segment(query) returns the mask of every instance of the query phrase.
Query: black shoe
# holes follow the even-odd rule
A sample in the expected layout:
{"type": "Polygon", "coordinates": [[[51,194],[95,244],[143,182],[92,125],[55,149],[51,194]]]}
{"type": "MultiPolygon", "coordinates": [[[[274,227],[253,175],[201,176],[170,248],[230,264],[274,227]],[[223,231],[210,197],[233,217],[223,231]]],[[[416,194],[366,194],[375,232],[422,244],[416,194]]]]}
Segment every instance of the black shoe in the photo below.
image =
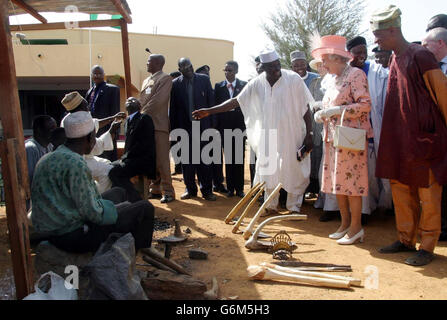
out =
{"type": "Polygon", "coordinates": [[[439,237],[439,241],[447,241],[447,231],[442,231],[439,237]]]}
{"type": "Polygon", "coordinates": [[[361,217],[361,222],[362,226],[367,225],[369,219],[369,215],[365,214],[362,214],[361,217]]]}
{"type": "Polygon", "coordinates": [[[379,252],[384,254],[388,254],[402,252],[413,252],[417,250],[413,247],[409,247],[399,241],[397,241],[390,245],[379,249],[379,252]]]}
{"type": "Polygon", "coordinates": [[[215,195],[211,193],[209,194],[203,195],[203,198],[208,201],[216,201],[217,199],[215,195]]]}
{"type": "Polygon", "coordinates": [[[165,195],[161,198],[160,202],[163,203],[169,203],[175,200],[175,198],[173,196],[169,195],[165,195]]]}
{"type": "Polygon", "coordinates": [[[239,198],[243,198],[245,195],[246,194],[242,191],[236,191],[236,196],[241,197],[239,198]]]}
{"type": "Polygon", "coordinates": [[[148,197],[148,199],[160,199],[162,198],[162,194],[158,194],[149,192],[148,197]]]}
{"type": "Polygon", "coordinates": [[[406,264],[414,266],[423,266],[428,264],[433,260],[434,256],[434,254],[422,249],[419,249],[416,254],[406,259],[405,262],[406,264]]]}
{"type": "Polygon", "coordinates": [[[327,222],[335,219],[336,215],[334,212],[335,211],[323,211],[323,214],[320,216],[319,221],[322,222],[327,222]]]}
{"type": "Polygon", "coordinates": [[[213,187],[213,191],[216,192],[224,194],[227,194],[228,192],[228,191],[221,183],[221,185],[213,187]]]}
{"type": "Polygon", "coordinates": [[[185,192],[185,193],[181,195],[181,200],[183,200],[192,199],[192,198],[197,196],[197,194],[190,194],[189,192],[185,192]]]}
{"type": "Polygon", "coordinates": [[[228,197],[233,197],[234,195],[234,191],[228,191],[226,195],[228,197]]]}

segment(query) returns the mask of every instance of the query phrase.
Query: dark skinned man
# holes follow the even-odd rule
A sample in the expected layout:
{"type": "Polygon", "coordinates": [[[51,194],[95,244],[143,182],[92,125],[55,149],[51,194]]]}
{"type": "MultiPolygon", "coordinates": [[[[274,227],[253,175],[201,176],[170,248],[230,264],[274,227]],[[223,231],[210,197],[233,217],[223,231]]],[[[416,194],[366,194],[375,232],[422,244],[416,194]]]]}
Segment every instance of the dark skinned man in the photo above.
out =
{"type": "MultiPolygon", "coordinates": [[[[311,114],[308,104],[314,100],[304,82],[299,75],[294,72],[282,69],[278,54],[274,50],[260,54],[260,58],[264,72],[247,84],[238,96],[210,109],[203,109],[192,112],[195,118],[200,119],[216,113],[225,112],[240,107],[243,113],[249,141],[257,156],[255,182],[266,182],[266,198],[270,195],[278,183],[282,183],[284,189],[288,192],[287,209],[295,213],[300,211],[303,195],[309,183],[310,167],[310,158],[308,154],[312,148],[312,125],[311,114]],[[297,160],[297,152],[301,148],[301,161],[297,160]]],[[[264,216],[277,213],[278,197],[277,195],[265,210],[264,216]]]]}
{"type": "MultiPolygon", "coordinates": [[[[113,116],[120,112],[120,91],[119,87],[105,82],[104,80],[105,76],[104,69],[98,65],[92,67],[92,74],[91,74],[94,85],[87,93],[85,98],[89,104],[91,114],[93,118],[101,119],[113,116]]],[[[100,156],[113,161],[117,159],[117,152],[116,141],[118,134],[117,132],[113,141],[114,148],[110,151],[106,151],[100,156]]],[[[110,125],[107,125],[98,130],[97,135],[98,137],[110,129],[110,125]]]]}
{"type": "MultiPolygon", "coordinates": [[[[226,183],[228,191],[226,196],[231,197],[235,195],[242,198],[244,195],[243,189],[244,185],[244,161],[245,139],[242,135],[245,129],[244,117],[239,107],[230,111],[216,115],[217,129],[219,130],[222,140],[222,147],[224,148],[225,158],[226,183]],[[236,129],[235,136],[230,135],[236,129]],[[236,132],[240,132],[239,136],[236,132]]],[[[215,103],[219,104],[237,96],[247,83],[236,78],[238,71],[238,65],[236,61],[229,61],[225,64],[224,71],[226,80],[215,84],[215,103]]],[[[222,173],[222,161],[221,164],[215,164],[213,170],[217,170],[222,173]]]]}
{"type": "Polygon", "coordinates": [[[151,54],[148,59],[147,64],[147,71],[152,74],[143,82],[139,100],[142,106],[142,113],[150,115],[154,123],[155,131],[156,164],[157,166],[157,178],[151,183],[150,188],[151,198],[161,198],[160,203],[168,203],[174,201],[175,195],[170,169],[170,164],[169,153],[170,149],[169,132],[169,117],[168,113],[172,82],[171,76],[163,72],[163,68],[165,63],[165,58],[161,55],[155,54],[151,54]]]}
{"type": "Polygon", "coordinates": [[[34,118],[33,123],[33,137],[25,141],[25,149],[27,157],[28,170],[29,180],[31,186],[36,165],[40,158],[49,152],[53,151],[53,146],[51,143],[51,136],[52,132],[56,129],[57,125],[55,120],[51,117],[46,115],[41,115],[34,118]]]}
{"type": "Polygon", "coordinates": [[[373,48],[372,52],[374,52],[375,56],[375,60],[376,64],[378,64],[382,65],[382,67],[387,69],[389,67],[389,63],[391,55],[392,55],[392,51],[386,50],[381,50],[380,47],[376,46],[378,47],[373,48]]]}
{"type": "Polygon", "coordinates": [[[141,105],[138,99],[131,97],[126,100],[126,108],[128,115],[126,122],[126,137],[124,154],[119,160],[112,163],[113,167],[109,173],[109,177],[112,182],[112,186],[121,187],[127,191],[128,198],[130,202],[136,202],[142,199],[130,180],[133,176],[144,175],[150,179],[155,179],[156,173],[156,169],[154,128],[154,124],[152,119],[149,115],[140,113],[141,105]]]}
{"type": "Polygon", "coordinates": [[[114,188],[100,195],[92,178],[91,173],[82,156],[90,153],[95,144],[95,127],[92,117],[88,112],[81,111],[67,115],[63,121],[63,125],[67,139],[64,145],[59,146],[55,151],[44,156],[36,167],[35,178],[32,185],[31,192],[33,207],[31,218],[33,226],[37,233],[44,235],[54,245],[60,249],[74,253],[95,252],[101,243],[105,241],[110,233],[126,233],[131,232],[135,240],[136,249],[149,247],[152,239],[154,207],[148,202],[142,201],[131,204],[125,202],[125,191],[120,188],[114,188]]]}
{"type": "Polygon", "coordinates": [[[380,249],[380,253],[414,252],[418,234],[421,239],[419,250],[404,262],[409,265],[420,266],[430,263],[434,257],[433,251],[436,247],[441,228],[441,203],[442,185],[447,184],[447,129],[445,120],[447,115],[447,98],[446,94],[447,80],[433,54],[422,46],[407,42],[403,36],[401,28],[401,10],[395,6],[390,5],[373,13],[370,21],[375,40],[381,49],[394,51],[391,58],[390,69],[381,133],[381,141],[377,159],[376,176],[390,179],[393,199],[395,208],[396,225],[399,240],[388,246],[380,249]]]}
{"type": "Polygon", "coordinates": [[[199,108],[208,108],[214,106],[214,95],[209,76],[195,73],[191,61],[187,58],[182,58],[178,61],[179,71],[183,74],[174,80],[171,93],[170,108],[170,114],[171,130],[187,136],[185,141],[179,141],[176,146],[180,144],[189,150],[181,150],[182,160],[182,171],[186,188],[185,192],[181,197],[182,201],[197,196],[197,186],[195,180],[196,174],[200,186],[201,192],[205,200],[211,201],[215,201],[217,197],[213,194],[212,185],[212,173],[211,164],[205,164],[200,153],[207,142],[201,140],[201,134],[206,130],[214,127],[214,119],[209,118],[198,121],[192,118],[192,111],[199,108]],[[185,159],[186,156],[190,157],[185,159]]]}

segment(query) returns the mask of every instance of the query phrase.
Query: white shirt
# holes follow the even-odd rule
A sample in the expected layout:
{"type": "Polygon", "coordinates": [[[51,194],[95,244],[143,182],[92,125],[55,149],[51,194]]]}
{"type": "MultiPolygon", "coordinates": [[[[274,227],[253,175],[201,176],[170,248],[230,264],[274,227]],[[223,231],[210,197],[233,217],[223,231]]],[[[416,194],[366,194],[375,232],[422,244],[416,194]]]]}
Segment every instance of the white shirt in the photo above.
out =
{"type": "Polygon", "coordinates": [[[233,98],[234,90],[236,86],[236,79],[230,84],[232,84],[232,88],[230,88],[227,86],[231,83],[227,80],[224,81],[226,81],[226,85],[229,92],[231,98],[233,98]]]}
{"type": "Polygon", "coordinates": [[[442,72],[447,75],[447,56],[446,56],[440,61],[444,63],[443,64],[441,68],[442,72]]]}
{"type": "Polygon", "coordinates": [[[306,156],[300,163],[297,159],[297,151],[302,145],[307,131],[303,117],[308,109],[307,104],[314,101],[303,80],[294,72],[287,70],[281,70],[282,76],[272,87],[267,80],[265,72],[255,78],[248,83],[237,97],[242,111],[247,129],[248,142],[257,155],[255,183],[265,180],[267,189],[274,189],[280,181],[286,191],[295,194],[303,194],[309,183],[310,169],[310,157],[306,156]]]}

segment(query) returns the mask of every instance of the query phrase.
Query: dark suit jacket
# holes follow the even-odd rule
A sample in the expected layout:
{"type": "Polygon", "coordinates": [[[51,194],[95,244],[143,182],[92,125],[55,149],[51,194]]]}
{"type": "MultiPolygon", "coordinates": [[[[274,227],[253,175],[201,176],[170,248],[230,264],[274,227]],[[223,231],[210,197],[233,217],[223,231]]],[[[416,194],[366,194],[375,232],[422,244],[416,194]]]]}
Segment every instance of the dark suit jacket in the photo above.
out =
{"type": "MultiPolygon", "coordinates": [[[[91,114],[93,118],[101,119],[112,116],[120,111],[120,91],[119,87],[108,83],[104,83],[100,85],[99,92],[96,98],[95,103],[95,107],[91,114]]],[[[97,136],[100,136],[110,128],[110,125],[108,125],[98,130],[97,136]]],[[[90,102],[90,97],[93,92],[94,87],[90,88],[85,97],[88,103],[90,102]]]]}
{"type": "MultiPolygon", "coordinates": [[[[239,107],[234,110],[222,113],[216,115],[216,122],[217,128],[221,131],[224,129],[234,129],[238,128],[243,131],[245,130],[245,126],[243,114],[239,107]]],[[[214,88],[215,96],[215,100],[216,106],[226,101],[231,98],[228,89],[226,85],[226,81],[224,81],[215,84],[215,90],[214,88]]],[[[247,83],[247,82],[236,79],[236,86],[233,93],[233,98],[237,96],[241,92],[243,88],[247,83]]]]}
{"type": "Polygon", "coordinates": [[[145,114],[137,113],[128,124],[127,128],[125,144],[125,152],[121,159],[124,164],[129,167],[131,171],[136,173],[133,175],[144,174],[151,179],[155,179],[156,175],[155,137],[154,136],[154,125],[151,117],[145,114]]]}
{"type": "MultiPolygon", "coordinates": [[[[192,125],[189,108],[188,101],[186,81],[183,75],[174,80],[171,92],[170,109],[169,114],[170,118],[171,130],[181,128],[191,132],[192,125]]],[[[209,77],[205,75],[195,73],[193,82],[194,102],[194,110],[202,108],[209,108],[214,106],[214,94],[209,77]]],[[[208,117],[200,120],[201,130],[202,131],[206,129],[214,127],[214,117],[208,117]]]]}

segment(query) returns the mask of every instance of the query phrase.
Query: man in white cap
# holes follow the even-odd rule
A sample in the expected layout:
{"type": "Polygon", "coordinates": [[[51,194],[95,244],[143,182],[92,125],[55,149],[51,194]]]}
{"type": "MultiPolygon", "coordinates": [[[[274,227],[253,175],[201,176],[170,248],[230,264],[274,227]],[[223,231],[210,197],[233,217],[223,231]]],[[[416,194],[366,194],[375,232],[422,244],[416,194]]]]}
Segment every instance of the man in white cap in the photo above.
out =
{"type": "MultiPolygon", "coordinates": [[[[312,148],[312,125],[311,114],[308,104],[314,101],[304,82],[299,75],[294,72],[282,69],[278,54],[274,51],[261,53],[260,58],[264,72],[249,82],[238,96],[212,108],[194,111],[193,116],[198,119],[217,113],[229,111],[240,106],[243,113],[246,126],[249,143],[257,155],[255,183],[260,182],[266,182],[266,198],[270,195],[279,182],[288,193],[286,208],[294,214],[300,211],[304,193],[309,183],[310,167],[310,158],[308,154],[312,148]],[[297,152],[301,148],[301,156],[298,161],[297,152]]],[[[264,216],[277,213],[278,197],[277,194],[268,205],[264,216]]]]}
{"type": "Polygon", "coordinates": [[[315,73],[306,71],[308,70],[308,65],[305,53],[300,51],[294,51],[290,53],[290,58],[291,62],[292,70],[300,75],[300,76],[304,81],[308,89],[312,80],[319,77],[319,75],[315,73]]]}
{"type": "Polygon", "coordinates": [[[113,232],[126,233],[131,232],[135,239],[136,249],[150,246],[152,238],[154,208],[148,201],[142,201],[131,204],[121,204],[118,208],[114,205],[125,201],[125,191],[120,188],[113,188],[101,196],[97,189],[83,156],[90,153],[95,143],[95,125],[89,112],[79,111],[64,118],[63,123],[67,140],[65,144],[58,147],[55,151],[44,156],[38,164],[36,168],[31,190],[31,196],[33,204],[32,223],[36,232],[46,235],[51,243],[62,250],[79,253],[96,251],[101,243],[106,240],[109,234],[113,232]]]}
{"type": "MultiPolygon", "coordinates": [[[[93,118],[96,133],[101,128],[111,123],[110,129],[97,138],[95,145],[91,152],[89,154],[83,155],[91,172],[93,177],[96,182],[99,192],[102,193],[108,190],[112,187],[112,183],[109,178],[108,175],[112,167],[110,160],[98,156],[107,151],[111,151],[114,147],[113,141],[116,130],[120,125],[121,119],[126,117],[125,112],[121,112],[111,117],[100,119],[101,120],[93,118]]],[[[88,102],[76,91],[75,91],[65,95],[61,102],[69,113],[74,113],[80,111],[90,112],[88,102]]]]}

